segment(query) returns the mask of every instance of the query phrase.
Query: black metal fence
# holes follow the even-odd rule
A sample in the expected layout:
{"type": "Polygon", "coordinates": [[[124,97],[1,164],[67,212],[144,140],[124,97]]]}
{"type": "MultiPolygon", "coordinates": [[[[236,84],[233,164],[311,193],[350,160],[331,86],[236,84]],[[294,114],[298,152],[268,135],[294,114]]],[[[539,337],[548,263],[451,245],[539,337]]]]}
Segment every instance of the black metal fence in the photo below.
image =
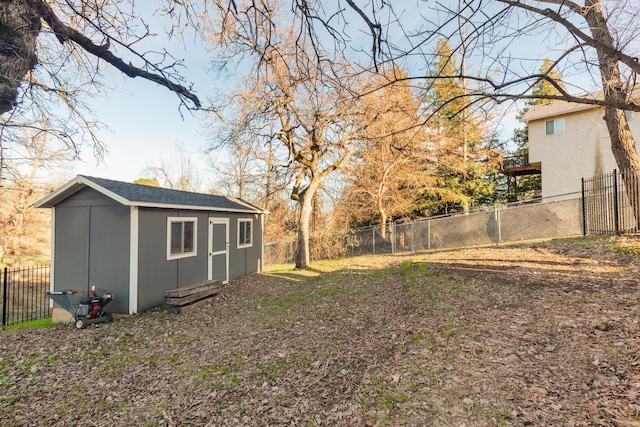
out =
{"type": "Polygon", "coordinates": [[[5,268],[0,271],[0,286],[1,316],[2,326],[20,323],[43,318],[50,317],[52,313],[48,297],[43,293],[49,290],[50,278],[50,265],[41,265],[39,266],[31,266],[13,269],[5,268]]]}
{"type": "Polygon", "coordinates": [[[618,171],[614,170],[613,173],[601,175],[582,180],[582,189],[583,231],[584,235],[612,235],[636,233],[640,231],[640,170],[634,170],[618,171]]]}

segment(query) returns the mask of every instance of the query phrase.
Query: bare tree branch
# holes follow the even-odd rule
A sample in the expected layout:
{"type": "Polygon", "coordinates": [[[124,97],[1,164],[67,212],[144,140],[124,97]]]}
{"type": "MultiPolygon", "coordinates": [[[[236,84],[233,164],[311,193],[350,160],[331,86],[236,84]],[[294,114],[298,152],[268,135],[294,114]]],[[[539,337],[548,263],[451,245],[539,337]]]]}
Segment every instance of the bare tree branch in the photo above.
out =
{"type": "MultiPolygon", "coordinates": [[[[613,59],[621,62],[637,73],[640,73],[640,63],[638,59],[630,56],[608,44],[589,36],[572,23],[557,12],[551,9],[542,9],[514,0],[497,0],[510,6],[530,11],[546,17],[564,26],[569,32],[582,40],[587,44],[603,52],[613,59]]],[[[589,7],[581,7],[574,3],[570,2],[551,0],[537,0],[541,2],[557,4],[561,6],[565,5],[570,8],[574,12],[584,16],[588,11],[589,7]]]]}
{"type": "Polygon", "coordinates": [[[112,65],[129,77],[141,77],[161,85],[176,93],[181,97],[190,100],[197,108],[201,108],[201,103],[197,96],[185,87],[172,81],[161,75],[149,72],[145,70],[126,63],[120,58],[116,56],[109,50],[111,44],[97,45],[91,40],[76,30],[62,23],[48,4],[41,0],[34,0],[34,5],[44,21],[51,27],[59,41],[62,43],[69,41],[76,43],[88,52],[105,61],[112,65]]]}

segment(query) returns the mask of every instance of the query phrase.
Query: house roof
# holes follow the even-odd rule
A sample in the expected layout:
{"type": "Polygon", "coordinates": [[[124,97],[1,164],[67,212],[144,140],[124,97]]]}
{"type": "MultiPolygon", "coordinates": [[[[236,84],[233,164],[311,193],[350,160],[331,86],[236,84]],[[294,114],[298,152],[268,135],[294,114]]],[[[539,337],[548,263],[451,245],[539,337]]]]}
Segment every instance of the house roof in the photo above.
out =
{"type": "Polygon", "coordinates": [[[38,208],[48,208],[52,207],[81,190],[88,187],[126,206],[153,207],[164,208],[253,213],[268,213],[268,212],[240,199],[229,197],[182,191],[130,183],[81,175],[80,174],[47,196],[36,202],[34,206],[38,208]]]}
{"type": "Polygon", "coordinates": [[[546,104],[533,105],[523,116],[521,121],[526,122],[554,117],[597,108],[602,108],[596,105],[572,103],[564,101],[557,101],[546,104]]]}
{"type": "MultiPolygon", "coordinates": [[[[604,107],[597,105],[572,102],[558,100],[547,103],[531,106],[529,110],[523,116],[521,120],[526,122],[554,117],[593,109],[601,109],[604,107]]],[[[581,98],[587,99],[604,100],[604,92],[600,90],[581,96],[581,98]]],[[[630,99],[637,103],[640,98],[640,85],[636,85],[631,92],[630,99]]]]}
{"type": "MultiPolygon", "coordinates": [[[[602,108],[601,106],[589,104],[585,104],[558,100],[543,104],[532,105],[528,111],[523,116],[521,120],[525,122],[559,116],[592,109],[602,108]]],[[[603,98],[602,91],[598,91],[584,96],[583,98],[601,99],[603,98]]]]}

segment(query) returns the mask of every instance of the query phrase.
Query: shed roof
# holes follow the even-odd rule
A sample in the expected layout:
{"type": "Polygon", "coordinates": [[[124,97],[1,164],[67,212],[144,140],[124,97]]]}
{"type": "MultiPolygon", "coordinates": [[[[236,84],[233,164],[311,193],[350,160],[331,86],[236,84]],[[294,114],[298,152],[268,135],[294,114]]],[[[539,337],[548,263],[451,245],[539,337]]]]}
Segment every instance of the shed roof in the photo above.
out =
{"type": "Polygon", "coordinates": [[[81,190],[88,187],[126,206],[134,206],[181,209],[253,213],[266,213],[268,212],[240,199],[230,197],[174,190],[81,175],[80,174],[47,196],[36,202],[34,206],[38,208],[48,208],[52,207],[81,190]]]}

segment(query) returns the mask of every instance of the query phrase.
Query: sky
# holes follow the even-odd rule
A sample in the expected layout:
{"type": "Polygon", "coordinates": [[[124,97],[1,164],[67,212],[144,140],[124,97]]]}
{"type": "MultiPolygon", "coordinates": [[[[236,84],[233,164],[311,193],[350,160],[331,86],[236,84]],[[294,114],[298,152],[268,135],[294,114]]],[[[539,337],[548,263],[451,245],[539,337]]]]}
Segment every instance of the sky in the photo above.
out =
{"type": "MultiPolygon", "coordinates": [[[[208,138],[205,127],[210,119],[204,112],[192,112],[179,108],[180,102],[176,94],[161,86],[141,78],[133,79],[116,75],[106,83],[115,90],[109,90],[107,97],[97,97],[88,103],[100,121],[111,129],[98,132],[99,139],[104,142],[107,149],[103,161],[98,164],[90,149],[86,149],[82,154],[82,160],[72,162],[73,169],[70,174],[74,176],[81,174],[129,182],[144,176],[145,168],[159,165],[174,154],[176,145],[181,144],[200,170],[203,185],[207,184],[206,173],[208,165],[201,153],[208,143],[208,138]]],[[[186,67],[183,72],[188,83],[193,82],[196,93],[205,106],[209,88],[218,83],[208,71],[209,61],[200,47],[192,46],[185,52],[176,52],[175,56],[179,58],[183,55],[186,67]]]]}
{"type": "Polygon", "coordinates": [[[98,164],[92,153],[87,149],[83,154],[83,159],[73,163],[74,175],[83,174],[130,182],[144,175],[144,169],[149,166],[159,166],[162,160],[170,157],[174,152],[177,144],[182,144],[201,169],[207,168],[199,152],[208,143],[205,131],[206,115],[202,112],[179,111],[179,101],[176,95],[165,88],[141,79],[122,79],[116,80],[117,88],[106,98],[97,98],[91,102],[91,106],[99,119],[109,127],[110,131],[99,131],[99,138],[105,143],[107,151],[102,162],[98,164]]]}

